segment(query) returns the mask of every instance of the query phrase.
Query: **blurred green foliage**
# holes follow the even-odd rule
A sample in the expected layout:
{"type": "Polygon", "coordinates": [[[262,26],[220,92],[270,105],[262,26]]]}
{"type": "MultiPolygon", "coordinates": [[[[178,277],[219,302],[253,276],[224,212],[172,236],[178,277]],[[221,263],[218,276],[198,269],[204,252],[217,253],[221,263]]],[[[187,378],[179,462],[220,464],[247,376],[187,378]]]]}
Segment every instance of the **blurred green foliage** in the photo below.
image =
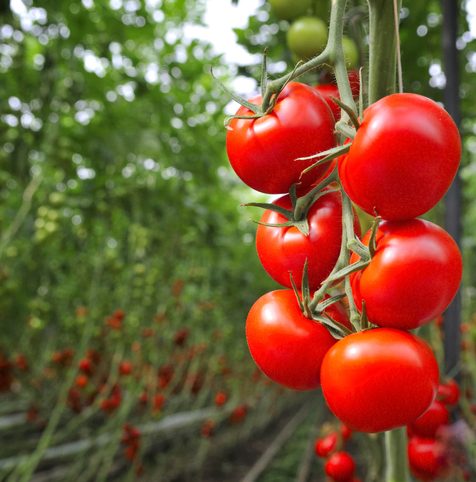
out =
{"type": "Polygon", "coordinates": [[[28,327],[50,336],[57,331],[73,338],[83,329],[75,324],[74,309],[83,305],[90,309],[92,320],[100,320],[115,308],[126,309],[131,330],[151,321],[155,313],[170,309],[171,285],[179,279],[184,283],[181,308],[167,315],[175,324],[190,326],[198,322],[203,336],[217,324],[242,333],[244,316],[253,299],[267,289],[269,283],[253,251],[254,226],[239,206],[239,182],[228,170],[224,146],[223,109],[228,99],[210,74],[210,67],[222,64],[209,45],[185,33],[186,27],[199,22],[206,3],[186,0],[162,1],[85,1],[44,1],[17,3],[16,10],[4,9],[1,13],[0,84],[0,321],[2,328],[0,346],[19,339],[28,327]],[[215,307],[204,315],[199,304],[209,303],[215,307]]]}

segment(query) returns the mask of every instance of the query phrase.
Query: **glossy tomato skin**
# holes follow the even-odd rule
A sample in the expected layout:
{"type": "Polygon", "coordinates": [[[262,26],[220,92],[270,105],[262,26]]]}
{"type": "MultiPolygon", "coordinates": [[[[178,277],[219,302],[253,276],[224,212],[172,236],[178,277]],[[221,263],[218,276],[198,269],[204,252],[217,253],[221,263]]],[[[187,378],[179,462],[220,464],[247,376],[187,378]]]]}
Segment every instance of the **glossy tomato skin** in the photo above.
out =
{"type": "Polygon", "coordinates": [[[377,328],[349,335],[339,341],[329,350],[324,358],[321,369],[321,383],[323,394],[330,409],[340,420],[353,430],[364,432],[380,432],[406,425],[414,420],[426,410],[435,398],[438,384],[438,365],[430,348],[424,341],[405,331],[386,328],[377,328]]]}
{"type": "Polygon", "coordinates": [[[408,459],[410,468],[413,475],[420,480],[425,481],[431,481],[443,476],[448,469],[448,459],[445,453],[443,445],[435,439],[431,439],[414,436],[409,439],[408,446],[408,459]]]}
{"type": "MultiPolygon", "coordinates": [[[[384,221],[380,224],[376,238],[376,251],[368,267],[350,276],[354,297],[358,308],[362,309],[362,300],[365,300],[367,315],[370,321],[379,326],[410,330],[429,322],[445,310],[457,292],[462,277],[462,259],[457,245],[448,233],[438,226],[428,221],[420,219],[414,219],[409,221],[393,222],[384,221]]],[[[370,231],[363,238],[364,244],[369,245],[370,231]]],[[[351,262],[359,259],[354,255],[351,262]]]]}
{"type": "MultiPolygon", "coordinates": [[[[342,232],[342,203],[340,193],[331,192],[321,196],[310,209],[307,217],[309,225],[309,236],[304,235],[295,226],[279,227],[258,225],[256,237],[256,247],[258,256],[264,268],[271,277],[281,285],[291,288],[290,272],[298,288],[301,284],[304,264],[307,258],[308,264],[308,278],[311,289],[316,290],[320,284],[331,272],[339,256],[342,232]]],[[[266,209],[259,223],[274,224],[286,223],[287,219],[283,215],[266,209]]],[[[276,205],[292,211],[291,198],[287,195],[273,202],[276,205]]],[[[360,225],[356,215],[354,225],[356,233],[360,234],[360,225]]]]}
{"type": "Polygon", "coordinates": [[[443,403],[437,400],[434,400],[428,409],[407,427],[410,434],[428,438],[435,438],[439,428],[449,423],[449,411],[443,403]]]}
{"type": "Polygon", "coordinates": [[[333,481],[338,482],[349,482],[353,478],[355,471],[355,463],[352,457],[348,453],[344,451],[333,453],[325,463],[325,471],[328,476],[332,478],[333,481]]]}
{"type": "Polygon", "coordinates": [[[433,101],[420,95],[403,93],[390,95],[379,100],[364,111],[363,119],[348,154],[340,158],[339,165],[339,173],[344,189],[352,200],[366,212],[390,220],[398,220],[414,218],[428,211],[440,200],[448,189],[457,171],[461,155],[461,142],[457,127],[447,112],[433,101]]]}
{"type": "Polygon", "coordinates": [[[251,355],[260,369],[272,380],[289,388],[300,390],[316,389],[320,384],[320,367],[324,356],[329,349],[336,341],[322,324],[306,318],[301,312],[294,294],[293,290],[277,290],[268,293],[259,298],[251,308],[246,321],[246,336],[251,355]]]}
{"type": "MultiPolygon", "coordinates": [[[[274,111],[258,119],[232,119],[228,127],[226,141],[227,153],[231,165],[239,177],[250,187],[261,192],[273,194],[283,194],[288,192],[292,184],[300,182],[302,186],[309,186],[324,174],[327,169],[326,165],[313,169],[299,180],[302,171],[316,160],[296,161],[297,158],[308,156],[334,147],[336,143],[334,132],[334,118],[325,100],[312,87],[292,81],[280,92],[274,111]]],[[[236,115],[253,115],[247,108],[241,107],[236,115]]],[[[256,98],[251,102],[260,103],[262,99],[256,98]]]]}

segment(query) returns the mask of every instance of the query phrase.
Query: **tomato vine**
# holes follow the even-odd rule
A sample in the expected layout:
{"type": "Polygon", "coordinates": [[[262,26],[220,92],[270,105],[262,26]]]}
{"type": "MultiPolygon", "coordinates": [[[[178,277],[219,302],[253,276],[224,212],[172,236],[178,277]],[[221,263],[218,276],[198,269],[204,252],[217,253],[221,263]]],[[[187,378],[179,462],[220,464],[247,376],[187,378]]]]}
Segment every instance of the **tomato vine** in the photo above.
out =
{"type": "MultiPolygon", "coordinates": [[[[360,79],[361,90],[358,111],[352,93],[343,46],[344,18],[347,0],[332,0],[328,40],[322,52],[304,63],[299,62],[291,73],[274,80],[268,80],[264,58],[260,98],[251,102],[241,101],[243,106],[229,124],[227,147],[230,162],[240,177],[250,186],[267,193],[284,194],[283,184],[289,187],[289,196],[269,204],[252,204],[276,212],[277,216],[265,214],[258,232],[257,248],[262,264],[271,276],[281,284],[290,287],[284,276],[289,271],[297,302],[292,300],[291,291],[266,294],[253,305],[247,320],[247,338],[251,353],[257,364],[272,379],[289,387],[300,389],[322,383],[323,394],[331,410],[351,428],[365,432],[386,432],[386,482],[407,482],[409,477],[405,426],[425,412],[435,398],[438,385],[438,366],[430,347],[422,340],[406,331],[429,321],[444,310],[454,296],[461,280],[461,256],[456,245],[444,231],[414,218],[431,209],[448,189],[459,165],[461,146],[457,129],[448,114],[433,101],[413,94],[395,94],[398,50],[398,13],[402,1],[387,2],[369,0],[369,42],[368,92],[363,93],[365,83],[360,79]],[[294,81],[305,73],[325,64],[333,67],[339,95],[332,99],[341,109],[341,117],[334,125],[338,138],[337,144],[309,154],[310,142],[295,122],[282,114],[284,102],[295,102],[288,93],[293,89],[306,88],[294,81]],[[329,250],[324,246],[312,243],[310,209],[328,189],[338,191],[341,201],[341,217],[335,216],[335,224],[341,223],[340,250],[333,267],[325,279],[317,276],[312,250],[329,250]],[[383,251],[384,237],[401,229],[420,246],[409,248],[405,241],[392,241],[392,256],[386,255],[387,267],[378,265],[378,254],[383,251]],[[375,217],[371,230],[361,242],[352,202],[375,217]],[[321,335],[303,336],[307,318],[323,324],[337,341],[323,343],[321,335]],[[350,324],[334,319],[327,310],[346,297],[350,324]],[[404,321],[388,311],[405,303],[421,304],[424,312],[412,311],[404,321]],[[410,259],[408,269],[416,269],[414,284],[387,259],[410,259]],[[294,229],[292,250],[280,239],[286,229],[294,229]],[[374,287],[375,297],[364,291],[363,279],[367,275],[374,287]],[[283,170],[294,175],[278,185],[274,180],[283,170]],[[296,164],[290,161],[306,161],[297,179],[293,172],[296,164]],[[333,293],[336,283],[344,284],[345,295],[333,293]],[[310,246],[296,243],[300,236],[307,236],[310,246]],[[420,194],[421,183],[429,183],[428,193],[420,194]],[[403,383],[407,385],[407,396],[398,396],[403,383]],[[263,239],[263,229],[279,230],[263,239]],[[267,182],[254,183],[254,176],[262,176],[267,182]],[[431,278],[430,292],[423,289],[431,278]],[[298,380],[306,374],[309,378],[305,383],[298,380]],[[400,139],[411,139],[404,147],[400,139]]],[[[322,128],[315,130],[315,140],[328,135],[326,118],[333,112],[325,113],[316,100],[316,108],[322,128]]],[[[301,104],[295,111],[295,119],[305,119],[308,113],[301,104]]],[[[311,94],[308,102],[315,103],[311,94]]],[[[402,83],[399,69],[399,88],[402,83]]]]}

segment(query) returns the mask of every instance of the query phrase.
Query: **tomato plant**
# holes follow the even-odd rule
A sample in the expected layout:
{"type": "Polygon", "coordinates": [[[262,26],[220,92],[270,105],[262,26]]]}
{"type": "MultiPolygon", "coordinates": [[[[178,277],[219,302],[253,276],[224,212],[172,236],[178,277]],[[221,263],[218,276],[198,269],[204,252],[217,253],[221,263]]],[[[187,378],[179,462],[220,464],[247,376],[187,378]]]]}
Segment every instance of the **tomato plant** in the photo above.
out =
{"type": "Polygon", "coordinates": [[[407,332],[388,328],[378,328],[352,334],[337,342],[327,353],[322,363],[321,374],[321,382],[323,394],[330,409],[338,418],[352,429],[364,432],[379,432],[406,425],[414,420],[429,407],[436,395],[438,383],[438,366],[430,347],[422,340],[407,332]]]}
{"type": "MultiPolygon", "coordinates": [[[[415,219],[403,222],[381,222],[376,235],[376,250],[369,265],[351,276],[353,293],[357,306],[361,309],[364,300],[368,317],[371,322],[380,326],[404,329],[413,329],[430,321],[445,310],[457,292],[462,277],[462,261],[460,252],[454,240],[440,227],[428,221],[420,219],[415,219]]],[[[370,231],[363,238],[364,244],[368,245],[370,238],[370,231]]],[[[354,254],[351,262],[359,258],[354,254]]]]}
{"type": "Polygon", "coordinates": [[[255,362],[266,375],[274,381],[287,387],[299,390],[316,389],[320,383],[320,369],[322,360],[327,351],[336,341],[322,324],[306,318],[300,310],[294,292],[290,290],[276,290],[268,293],[259,298],[251,308],[246,321],[246,337],[251,354],[255,362]]]}
{"type": "Polygon", "coordinates": [[[322,52],[326,45],[328,32],[326,23],[318,17],[301,17],[293,22],[287,33],[287,44],[292,53],[299,59],[308,59],[322,52]]]}
{"type": "MultiPolygon", "coordinates": [[[[259,191],[272,194],[282,194],[288,192],[292,183],[299,183],[304,186],[309,186],[326,172],[328,166],[324,165],[310,171],[300,179],[301,173],[305,168],[313,164],[314,160],[304,161],[296,161],[297,158],[308,156],[335,147],[334,118],[326,102],[313,88],[297,82],[290,82],[279,95],[275,107],[271,113],[255,119],[247,119],[233,118],[229,124],[226,140],[227,151],[230,162],[237,175],[249,186],[259,191]]],[[[238,116],[249,116],[254,114],[244,106],[237,111],[238,116]]],[[[256,97],[253,103],[258,103],[262,100],[256,97]]]]}
{"type": "MultiPolygon", "coordinates": [[[[259,258],[267,273],[276,281],[282,285],[291,288],[290,275],[291,273],[297,286],[301,286],[303,270],[306,259],[308,264],[308,278],[310,287],[313,291],[318,288],[321,282],[328,276],[335,264],[339,255],[342,233],[342,205],[340,193],[330,192],[322,195],[314,202],[307,215],[309,234],[305,236],[295,225],[287,226],[275,226],[288,221],[283,214],[267,209],[263,214],[256,235],[256,247],[259,258]]],[[[292,210],[291,198],[287,195],[280,198],[272,203],[287,210],[292,210]]],[[[355,230],[361,232],[357,216],[355,216],[355,230]]]]}
{"type": "Polygon", "coordinates": [[[362,122],[354,138],[349,153],[339,160],[339,174],[344,188],[350,198],[366,212],[390,220],[410,219],[425,213],[439,201],[448,189],[456,173],[461,155],[461,143],[457,127],[447,112],[435,102],[421,95],[404,93],[386,96],[373,104],[364,111],[362,122]]]}

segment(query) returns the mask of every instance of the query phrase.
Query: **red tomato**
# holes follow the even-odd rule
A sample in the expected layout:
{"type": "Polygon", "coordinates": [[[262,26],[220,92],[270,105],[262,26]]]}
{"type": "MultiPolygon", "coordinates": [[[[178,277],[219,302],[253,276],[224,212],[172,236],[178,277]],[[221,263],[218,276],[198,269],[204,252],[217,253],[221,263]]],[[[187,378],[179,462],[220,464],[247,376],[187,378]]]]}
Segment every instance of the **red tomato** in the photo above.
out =
{"type": "Polygon", "coordinates": [[[427,439],[419,437],[411,437],[408,443],[408,458],[411,471],[416,478],[425,481],[430,481],[442,476],[447,471],[448,465],[448,460],[443,447],[441,443],[434,439],[427,439]]]}
{"type": "MultiPolygon", "coordinates": [[[[282,91],[272,112],[258,119],[231,119],[227,133],[226,142],[228,157],[233,168],[242,181],[255,190],[272,194],[287,193],[292,184],[300,182],[300,174],[307,167],[314,163],[315,159],[307,161],[295,161],[298,158],[312,155],[334,147],[336,143],[334,132],[334,118],[326,102],[313,88],[301,83],[291,82],[282,91]]],[[[324,165],[312,170],[303,177],[301,184],[306,187],[316,181],[326,170],[328,166],[324,165]]],[[[236,113],[240,116],[254,115],[248,108],[242,107],[236,113]]],[[[250,102],[257,104],[261,103],[261,98],[257,97],[250,102]]]]}
{"type": "Polygon", "coordinates": [[[349,482],[353,478],[355,471],[355,463],[352,457],[347,452],[341,451],[342,452],[337,452],[331,455],[325,464],[325,472],[333,481],[338,482],[349,482]]]}
{"type": "Polygon", "coordinates": [[[365,432],[379,432],[406,425],[414,420],[428,408],[436,395],[438,383],[438,366],[430,347],[422,340],[407,332],[388,328],[378,328],[352,334],[337,342],[325,355],[321,369],[321,382],[323,394],[330,409],[340,420],[354,430],[365,432]]]}
{"type": "Polygon", "coordinates": [[[287,387],[299,390],[316,389],[320,383],[320,368],[323,357],[336,341],[322,324],[306,318],[301,311],[292,290],[278,290],[267,293],[257,300],[250,310],[246,322],[246,335],[249,348],[253,359],[260,368],[270,379],[287,387]]]}
{"type": "Polygon", "coordinates": [[[379,100],[364,111],[363,120],[358,130],[348,154],[339,159],[339,173],[344,188],[351,199],[365,211],[372,215],[379,214],[383,219],[397,220],[414,218],[428,211],[440,200],[448,189],[457,171],[461,155],[461,143],[457,127],[447,112],[432,100],[419,95],[406,93],[390,95],[379,100]]]}
{"type": "MultiPolygon", "coordinates": [[[[351,279],[354,298],[360,310],[364,299],[369,321],[379,326],[406,329],[413,329],[430,321],[445,310],[457,292],[462,277],[462,261],[460,252],[454,240],[440,227],[428,221],[419,219],[400,222],[382,222],[378,229],[376,240],[376,252],[369,265],[364,269],[352,275],[351,279]]],[[[364,244],[368,244],[370,236],[369,231],[363,239],[364,244]]],[[[359,258],[354,254],[350,261],[355,261],[359,258]]]]}
{"type": "Polygon", "coordinates": [[[220,391],[216,393],[215,397],[214,402],[216,406],[222,406],[227,402],[228,398],[227,394],[224,392],[220,391]]]}
{"type": "Polygon", "coordinates": [[[408,426],[409,434],[427,438],[435,438],[439,428],[449,423],[449,411],[443,403],[435,399],[427,410],[408,426]]]}
{"type": "Polygon", "coordinates": [[[339,94],[338,88],[336,84],[321,84],[314,87],[322,96],[326,101],[330,108],[333,114],[336,121],[340,120],[341,114],[341,110],[339,106],[332,99],[332,97],[340,99],[339,94]]]}
{"type": "Polygon", "coordinates": [[[131,374],[133,370],[133,366],[131,362],[126,360],[125,361],[121,361],[119,365],[119,371],[120,375],[126,376],[131,374]]]}
{"type": "Polygon", "coordinates": [[[455,405],[458,403],[460,396],[460,390],[458,385],[456,381],[450,378],[446,383],[441,383],[438,388],[438,394],[437,396],[440,401],[446,405],[455,405]]]}
{"type": "Polygon", "coordinates": [[[315,442],[315,448],[314,446],[315,454],[319,457],[326,458],[336,449],[338,444],[339,438],[337,433],[333,432],[322,438],[317,439],[315,442]]]}
{"type": "MultiPolygon", "coordinates": [[[[307,217],[309,225],[309,235],[305,236],[295,226],[277,227],[258,225],[256,237],[256,247],[259,259],[267,272],[273,279],[282,285],[291,288],[290,272],[297,286],[301,287],[303,268],[307,258],[308,264],[308,277],[311,290],[316,290],[324,279],[330,274],[339,256],[342,232],[342,203],[340,193],[332,192],[323,195],[312,205],[307,217]]],[[[288,220],[282,215],[267,209],[259,222],[270,224],[284,223],[288,220]]],[[[290,197],[286,195],[276,200],[273,204],[288,209],[292,209],[290,197]]],[[[357,216],[354,217],[354,230],[360,235],[360,226],[357,216]]]]}

